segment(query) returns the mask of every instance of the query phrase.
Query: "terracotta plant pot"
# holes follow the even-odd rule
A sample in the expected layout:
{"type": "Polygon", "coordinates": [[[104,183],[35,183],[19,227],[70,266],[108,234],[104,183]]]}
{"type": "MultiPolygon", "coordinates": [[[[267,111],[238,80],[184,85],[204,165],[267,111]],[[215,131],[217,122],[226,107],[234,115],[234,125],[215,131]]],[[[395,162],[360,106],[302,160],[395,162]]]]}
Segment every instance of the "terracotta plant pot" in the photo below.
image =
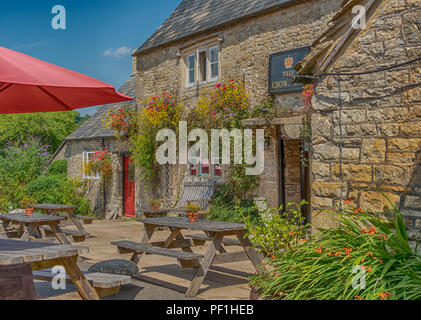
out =
{"type": "Polygon", "coordinates": [[[153,210],[158,210],[159,209],[159,205],[157,204],[153,204],[152,206],[153,210]]]}
{"type": "Polygon", "coordinates": [[[188,214],[188,218],[190,223],[194,223],[197,222],[198,213],[197,212],[193,213],[194,212],[189,212],[188,214]]]}
{"type": "Polygon", "coordinates": [[[26,215],[28,216],[32,216],[33,212],[34,212],[34,208],[26,208],[25,211],[26,211],[26,215]]]}

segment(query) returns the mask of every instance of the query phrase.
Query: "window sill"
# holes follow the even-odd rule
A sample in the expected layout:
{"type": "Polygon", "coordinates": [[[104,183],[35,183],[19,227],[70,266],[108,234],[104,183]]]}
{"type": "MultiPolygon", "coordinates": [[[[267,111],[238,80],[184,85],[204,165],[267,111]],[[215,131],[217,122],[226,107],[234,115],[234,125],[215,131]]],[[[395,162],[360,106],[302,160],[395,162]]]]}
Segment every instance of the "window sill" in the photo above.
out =
{"type": "Polygon", "coordinates": [[[219,80],[214,80],[212,81],[205,82],[201,82],[197,85],[198,84],[191,85],[193,86],[184,87],[182,88],[182,92],[191,92],[197,90],[197,87],[199,87],[199,89],[204,89],[213,87],[219,83],[219,80]]]}

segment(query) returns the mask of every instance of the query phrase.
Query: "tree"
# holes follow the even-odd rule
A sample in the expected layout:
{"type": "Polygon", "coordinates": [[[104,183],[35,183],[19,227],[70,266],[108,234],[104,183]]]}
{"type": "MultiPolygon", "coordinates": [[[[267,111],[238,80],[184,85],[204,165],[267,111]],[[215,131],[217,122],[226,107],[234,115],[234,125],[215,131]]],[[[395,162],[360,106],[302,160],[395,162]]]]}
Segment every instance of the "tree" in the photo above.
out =
{"type": "Polygon", "coordinates": [[[25,141],[30,139],[33,137],[38,137],[42,145],[49,145],[49,151],[52,153],[59,147],[64,138],[74,131],[79,125],[75,120],[80,116],[78,112],[72,111],[67,112],[32,113],[28,114],[14,114],[0,115],[0,148],[4,148],[8,142],[25,141]]]}

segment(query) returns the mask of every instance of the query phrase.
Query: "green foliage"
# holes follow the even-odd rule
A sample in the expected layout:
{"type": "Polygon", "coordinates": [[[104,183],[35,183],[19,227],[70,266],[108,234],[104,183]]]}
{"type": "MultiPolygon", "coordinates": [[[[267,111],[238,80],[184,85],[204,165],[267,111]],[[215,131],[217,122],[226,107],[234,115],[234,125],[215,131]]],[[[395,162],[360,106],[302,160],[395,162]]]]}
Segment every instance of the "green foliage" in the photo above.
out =
{"type": "Polygon", "coordinates": [[[25,189],[25,193],[35,199],[37,203],[41,204],[45,203],[49,203],[70,205],[74,205],[78,207],[75,213],[80,214],[87,215],[91,214],[90,201],[83,196],[86,191],[86,183],[73,179],[68,179],[65,174],[48,174],[46,175],[42,175],[30,183],[25,189]]]}
{"type": "Polygon", "coordinates": [[[262,276],[253,276],[250,283],[255,287],[262,288],[263,294],[275,299],[301,300],[306,299],[329,300],[378,300],[382,299],[411,300],[421,299],[421,255],[410,248],[406,234],[404,222],[399,211],[395,207],[395,217],[393,221],[382,218],[369,210],[366,212],[359,210],[351,212],[334,213],[339,223],[337,227],[322,230],[306,242],[279,255],[271,263],[273,269],[262,276]],[[359,286],[360,282],[356,277],[361,269],[365,274],[365,287],[359,286]]]}
{"type": "Polygon", "coordinates": [[[7,143],[5,147],[0,150],[0,211],[8,211],[10,207],[15,208],[19,207],[19,203],[25,195],[24,192],[26,185],[35,179],[40,175],[50,156],[47,150],[48,147],[41,144],[40,140],[36,138],[32,138],[27,142],[18,141],[14,143],[7,143]]]}
{"type": "Polygon", "coordinates": [[[61,159],[55,161],[50,164],[46,172],[47,175],[53,175],[62,174],[67,175],[68,161],[67,159],[61,159]]]}
{"type": "Polygon", "coordinates": [[[309,229],[309,224],[306,224],[301,212],[301,207],[308,204],[304,199],[300,204],[290,203],[287,204],[287,209],[284,213],[282,206],[280,209],[270,208],[267,204],[261,209],[257,218],[247,217],[245,219],[247,231],[247,235],[252,243],[262,252],[273,257],[277,256],[286,250],[297,247],[301,241],[305,241],[305,238],[309,229]]]}
{"type": "Polygon", "coordinates": [[[217,190],[213,198],[209,207],[208,219],[216,221],[235,222],[241,223],[245,222],[246,217],[250,217],[254,218],[257,217],[258,213],[257,209],[255,207],[252,199],[234,200],[231,194],[227,190],[227,186],[228,185],[224,184],[217,190]]]}
{"type": "Polygon", "coordinates": [[[7,144],[10,141],[14,142],[30,140],[34,137],[39,137],[41,144],[49,146],[49,151],[52,153],[59,147],[64,138],[74,131],[79,125],[75,120],[79,115],[76,111],[72,111],[70,112],[55,112],[41,113],[19,114],[14,114],[0,115],[0,148],[4,148],[7,144]]]}

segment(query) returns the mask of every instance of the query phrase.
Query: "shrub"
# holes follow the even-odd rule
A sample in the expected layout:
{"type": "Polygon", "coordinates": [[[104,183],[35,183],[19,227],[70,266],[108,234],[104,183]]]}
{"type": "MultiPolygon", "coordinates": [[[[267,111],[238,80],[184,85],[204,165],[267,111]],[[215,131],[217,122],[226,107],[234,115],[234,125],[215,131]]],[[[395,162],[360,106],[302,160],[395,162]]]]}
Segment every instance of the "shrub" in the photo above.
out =
{"type": "Polygon", "coordinates": [[[61,160],[57,160],[51,163],[46,172],[47,175],[53,175],[62,174],[67,175],[68,161],[67,159],[59,159],[61,160]]]}
{"type": "Polygon", "coordinates": [[[350,212],[334,213],[339,223],[337,227],[322,230],[306,242],[279,255],[272,263],[273,270],[268,272],[261,276],[254,276],[250,279],[252,286],[262,288],[263,294],[275,299],[286,299],[295,300],[302,299],[369,300],[402,299],[406,300],[421,299],[421,256],[410,248],[403,220],[399,211],[395,207],[395,217],[393,221],[383,218],[372,212],[359,209],[350,212]],[[359,281],[357,275],[365,275],[365,285],[359,281]]]}
{"type": "Polygon", "coordinates": [[[250,217],[245,217],[246,227],[248,231],[247,235],[252,243],[261,251],[274,258],[286,250],[297,247],[300,242],[304,241],[310,225],[305,223],[304,218],[301,213],[301,207],[308,204],[304,199],[300,204],[288,203],[285,213],[282,207],[279,209],[270,208],[267,204],[264,210],[260,210],[259,214],[256,218],[250,217]]]}
{"type": "Polygon", "coordinates": [[[244,223],[246,217],[254,217],[254,218],[258,216],[258,212],[254,204],[253,199],[234,200],[231,194],[227,190],[227,186],[228,185],[224,184],[216,191],[213,198],[210,203],[209,208],[208,219],[217,221],[232,222],[244,223]]]}
{"type": "Polygon", "coordinates": [[[75,213],[80,214],[88,215],[92,212],[89,200],[84,197],[85,189],[85,183],[77,180],[68,179],[65,174],[58,174],[56,175],[42,175],[28,185],[25,190],[25,194],[29,195],[36,200],[37,203],[53,203],[58,204],[73,205],[78,207],[75,213]]]}
{"type": "Polygon", "coordinates": [[[50,156],[48,150],[49,146],[41,145],[39,138],[33,138],[27,141],[8,142],[5,148],[0,149],[0,211],[7,211],[11,208],[17,208],[20,202],[25,195],[24,190],[27,184],[35,179],[41,174],[43,169],[47,163],[50,156]]]}

